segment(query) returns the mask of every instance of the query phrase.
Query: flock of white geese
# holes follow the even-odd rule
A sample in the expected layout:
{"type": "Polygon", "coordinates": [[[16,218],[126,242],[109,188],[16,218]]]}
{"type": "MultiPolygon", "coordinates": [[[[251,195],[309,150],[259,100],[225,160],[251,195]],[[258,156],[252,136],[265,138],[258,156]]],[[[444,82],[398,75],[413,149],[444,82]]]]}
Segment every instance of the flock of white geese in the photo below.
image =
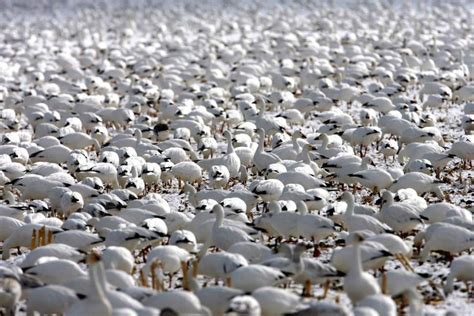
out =
{"type": "Polygon", "coordinates": [[[339,5],[333,1],[237,1],[102,1],[69,2],[11,1],[2,6],[0,45],[0,240],[0,313],[7,315],[328,315],[421,315],[428,313],[472,314],[474,270],[473,174],[474,146],[474,13],[469,1],[436,2],[354,1],[339,5]]]}

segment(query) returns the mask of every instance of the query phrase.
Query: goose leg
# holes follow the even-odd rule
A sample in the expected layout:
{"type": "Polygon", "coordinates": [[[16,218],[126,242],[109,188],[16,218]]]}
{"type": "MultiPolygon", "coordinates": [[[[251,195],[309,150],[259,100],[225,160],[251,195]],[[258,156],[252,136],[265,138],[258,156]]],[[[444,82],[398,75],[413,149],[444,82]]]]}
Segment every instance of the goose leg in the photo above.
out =
{"type": "Polygon", "coordinates": [[[140,273],[140,281],[143,287],[144,287],[148,288],[149,286],[148,281],[143,270],[140,270],[139,275],[140,273]]]}
{"type": "Polygon", "coordinates": [[[326,280],[324,285],[324,289],[323,294],[319,299],[323,299],[323,300],[327,298],[328,290],[329,290],[330,282],[329,280],[326,280]]]}
{"type": "Polygon", "coordinates": [[[305,297],[311,297],[312,293],[312,284],[310,280],[306,280],[303,289],[302,296],[305,297]]]}
{"type": "Polygon", "coordinates": [[[30,245],[31,250],[34,250],[37,246],[37,233],[36,229],[33,229],[31,239],[31,247],[30,245]]]}

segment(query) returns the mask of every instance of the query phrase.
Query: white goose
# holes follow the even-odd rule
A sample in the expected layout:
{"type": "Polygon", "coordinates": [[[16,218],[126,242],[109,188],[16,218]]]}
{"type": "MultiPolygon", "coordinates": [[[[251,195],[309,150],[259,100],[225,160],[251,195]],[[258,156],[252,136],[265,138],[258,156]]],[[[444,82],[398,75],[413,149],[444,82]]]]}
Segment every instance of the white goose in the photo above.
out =
{"type": "Polygon", "coordinates": [[[421,172],[410,172],[396,179],[390,187],[390,191],[395,192],[401,189],[412,188],[420,195],[428,192],[432,192],[436,194],[438,198],[444,199],[444,195],[439,187],[443,181],[438,180],[431,176],[421,172]]]}
{"type": "Polygon", "coordinates": [[[455,280],[467,282],[474,280],[474,255],[464,255],[457,258],[455,258],[451,264],[449,274],[448,274],[444,288],[445,294],[451,294],[454,289],[454,282],[455,280]]]}
{"type": "Polygon", "coordinates": [[[226,280],[230,273],[243,266],[248,265],[247,259],[243,256],[239,254],[235,253],[221,252],[216,253],[209,253],[205,255],[200,259],[199,264],[199,268],[198,270],[200,274],[213,278],[217,280],[226,280]]]}
{"type": "Polygon", "coordinates": [[[32,315],[36,312],[43,314],[64,314],[71,306],[79,301],[84,296],[64,286],[58,285],[47,285],[39,287],[26,289],[27,311],[27,315],[32,315]]]}
{"type": "Polygon", "coordinates": [[[200,184],[202,181],[202,172],[201,167],[197,164],[191,161],[184,161],[175,165],[171,168],[171,172],[178,180],[178,184],[180,189],[182,186],[182,181],[190,183],[195,183],[200,184]]]}
{"type": "Polygon", "coordinates": [[[253,291],[259,288],[267,286],[273,286],[283,282],[287,277],[284,273],[277,269],[258,264],[250,264],[252,265],[243,266],[233,271],[230,275],[231,282],[232,286],[243,291],[248,292],[253,291]]]}
{"type": "MultiPolygon", "coordinates": [[[[254,239],[248,235],[245,231],[237,227],[233,226],[223,226],[224,218],[224,211],[221,205],[217,204],[213,208],[211,212],[215,214],[216,218],[212,228],[212,244],[221,249],[226,250],[235,243],[240,242],[249,241],[253,241],[254,239]]],[[[199,251],[202,252],[203,250],[199,251]]]]}
{"type": "Polygon", "coordinates": [[[378,315],[397,316],[397,307],[394,301],[388,296],[379,293],[379,294],[370,295],[359,301],[357,304],[358,307],[368,307],[376,311],[378,315]]]}
{"type": "Polygon", "coordinates": [[[108,163],[97,163],[92,165],[87,164],[83,166],[79,166],[77,170],[77,175],[80,180],[84,179],[87,177],[97,177],[102,180],[103,183],[109,185],[114,189],[118,189],[120,187],[117,176],[117,171],[116,167],[112,164],[108,163]]]}
{"type": "Polygon", "coordinates": [[[302,201],[297,201],[297,212],[301,214],[297,219],[297,228],[296,228],[298,236],[302,236],[303,238],[311,240],[317,245],[321,239],[327,238],[329,235],[333,234],[336,230],[333,222],[329,219],[319,215],[313,214],[308,214],[308,210],[306,204],[302,201]]]}
{"type": "Polygon", "coordinates": [[[302,298],[296,294],[289,292],[285,290],[269,286],[261,287],[252,292],[252,296],[258,301],[263,315],[281,315],[294,312],[303,309],[307,307],[302,300],[302,298]]]}
{"type": "Polygon", "coordinates": [[[274,179],[267,180],[259,180],[252,182],[249,186],[249,191],[261,197],[263,201],[268,202],[278,200],[282,193],[284,188],[284,184],[280,180],[274,179]]]}
{"type": "Polygon", "coordinates": [[[474,232],[466,228],[450,224],[444,223],[440,225],[427,239],[423,249],[420,254],[420,261],[425,262],[428,258],[432,250],[433,251],[442,251],[447,252],[452,255],[457,254],[474,247],[474,232]]]}
{"type": "Polygon", "coordinates": [[[66,310],[65,315],[71,316],[76,315],[112,315],[112,306],[106,295],[106,286],[104,273],[102,265],[94,253],[93,253],[88,256],[89,270],[89,277],[91,289],[91,294],[87,299],[74,303],[70,308],[66,310]]]}
{"type": "Polygon", "coordinates": [[[395,203],[393,193],[389,191],[384,191],[382,195],[382,205],[380,213],[378,215],[380,219],[392,228],[395,232],[408,233],[412,231],[417,226],[423,223],[423,217],[417,213],[417,212],[413,207],[408,204],[402,203],[395,203]]]}
{"type": "Polygon", "coordinates": [[[254,154],[253,161],[254,164],[258,171],[261,171],[267,168],[270,164],[274,163],[281,162],[281,159],[276,155],[270,152],[265,152],[264,149],[265,135],[265,131],[261,128],[256,131],[258,132],[259,137],[259,141],[258,146],[254,154]]]}
{"type": "Polygon", "coordinates": [[[232,299],[229,303],[228,308],[226,312],[231,314],[229,315],[236,315],[257,316],[261,316],[261,309],[259,303],[253,296],[247,295],[240,295],[242,296],[237,296],[232,299]]]}
{"type": "Polygon", "coordinates": [[[361,230],[368,230],[373,232],[376,234],[380,234],[392,231],[390,227],[382,223],[376,218],[372,216],[368,215],[360,214],[354,214],[354,199],[353,195],[349,192],[344,192],[341,196],[341,200],[345,202],[347,205],[346,211],[344,215],[344,222],[346,227],[349,232],[353,232],[361,230]]]}
{"type": "Polygon", "coordinates": [[[131,274],[135,266],[135,260],[133,256],[129,250],[123,247],[114,246],[110,246],[105,249],[102,253],[102,261],[104,265],[105,269],[114,269],[126,272],[126,273],[131,274]]]}
{"type": "Polygon", "coordinates": [[[347,294],[351,300],[353,304],[357,304],[360,301],[367,297],[380,293],[380,288],[376,280],[373,276],[368,273],[363,271],[362,266],[360,245],[363,240],[363,236],[356,232],[352,234],[354,241],[354,256],[352,260],[352,266],[348,273],[344,279],[344,290],[347,294]]]}
{"type": "Polygon", "coordinates": [[[38,263],[45,260],[44,256],[35,266],[27,268],[22,269],[27,273],[35,276],[42,281],[47,284],[52,284],[61,285],[75,279],[86,275],[86,273],[80,268],[78,264],[72,261],[65,259],[60,259],[54,258],[51,260],[46,261],[42,263],[38,263]]]}
{"type": "Polygon", "coordinates": [[[356,172],[347,176],[351,177],[365,187],[369,188],[373,193],[378,193],[382,190],[389,188],[393,184],[393,179],[390,173],[383,169],[379,168],[375,168],[373,169],[369,169],[356,172]]]}
{"type": "Polygon", "coordinates": [[[234,244],[229,248],[227,252],[232,253],[239,254],[243,256],[250,264],[258,263],[268,258],[272,255],[272,250],[266,246],[260,243],[250,242],[240,242],[234,244]]]}
{"type": "Polygon", "coordinates": [[[90,136],[84,133],[80,132],[77,132],[68,134],[65,135],[57,138],[61,141],[62,144],[66,146],[72,150],[77,149],[83,149],[89,146],[94,146],[96,153],[100,151],[101,147],[98,141],[90,136]]]}

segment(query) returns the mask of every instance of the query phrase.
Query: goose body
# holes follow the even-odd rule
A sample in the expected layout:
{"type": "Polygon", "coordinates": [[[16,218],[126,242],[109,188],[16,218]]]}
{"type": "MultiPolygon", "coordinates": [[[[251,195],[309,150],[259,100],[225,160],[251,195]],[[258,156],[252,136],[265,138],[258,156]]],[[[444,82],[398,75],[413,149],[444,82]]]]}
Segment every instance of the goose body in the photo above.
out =
{"type": "Polygon", "coordinates": [[[286,277],[282,272],[277,269],[257,264],[250,264],[252,265],[243,266],[233,271],[230,275],[232,281],[233,287],[237,288],[244,291],[252,291],[265,286],[270,286],[275,285],[284,280],[286,277]]]}
{"type": "Polygon", "coordinates": [[[411,231],[418,225],[423,223],[423,220],[413,207],[407,204],[401,203],[395,203],[393,200],[393,192],[385,191],[382,196],[383,201],[383,205],[379,214],[379,218],[393,229],[394,231],[406,233],[411,231]]]}
{"type": "Polygon", "coordinates": [[[446,294],[452,293],[454,289],[454,280],[462,281],[466,281],[465,282],[473,280],[474,270],[474,257],[471,255],[465,255],[454,259],[451,265],[449,273],[444,288],[446,294]]]}
{"type": "Polygon", "coordinates": [[[345,192],[342,196],[342,199],[347,203],[347,207],[346,211],[344,215],[344,222],[349,232],[354,232],[360,230],[369,230],[375,233],[375,234],[379,234],[392,231],[390,227],[382,223],[376,218],[372,216],[368,215],[360,214],[354,214],[354,197],[349,192],[345,192]]]}

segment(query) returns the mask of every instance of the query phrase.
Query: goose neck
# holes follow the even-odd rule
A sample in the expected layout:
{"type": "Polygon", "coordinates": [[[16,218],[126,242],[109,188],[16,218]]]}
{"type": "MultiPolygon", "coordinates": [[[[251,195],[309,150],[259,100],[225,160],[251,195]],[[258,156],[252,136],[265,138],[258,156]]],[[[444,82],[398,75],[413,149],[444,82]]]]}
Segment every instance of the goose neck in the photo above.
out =
{"type": "Polygon", "coordinates": [[[362,267],[361,254],[360,243],[356,243],[352,246],[354,247],[354,251],[353,264],[349,274],[358,275],[362,274],[363,270],[362,267]]]}
{"type": "Polygon", "coordinates": [[[141,131],[137,129],[136,143],[137,145],[141,144],[142,140],[142,133],[141,131]]]}
{"type": "Polygon", "coordinates": [[[105,276],[105,272],[103,266],[101,262],[100,262],[93,265],[89,270],[90,278],[92,285],[93,297],[97,298],[106,308],[108,312],[108,315],[111,315],[112,308],[110,303],[106,295],[107,290],[106,285],[105,276]]]}
{"type": "Polygon", "coordinates": [[[298,142],[298,137],[295,132],[295,134],[293,134],[292,138],[292,142],[293,148],[294,148],[296,152],[300,152],[301,150],[301,148],[298,142]]]}
{"type": "Polygon", "coordinates": [[[224,213],[222,208],[221,207],[217,207],[213,209],[215,210],[214,211],[216,218],[214,225],[214,229],[218,228],[221,226],[222,226],[224,219],[224,213]]]}
{"type": "Polygon", "coordinates": [[[227,154],[234,153],[234,148],[232,142],[232,138],[230,134],[231,133],[226,133],[227,145],[227,154]]]}
{"type": "Polygon", "coordinates": [[[352,216],[354,213],[354,207],[355,207],[353,199],[349,199],[346,201],[347,207],[345,215],[348,216],[352,216]]]}
{"type": "Polygon", "coordinates": [[[264,149],[264,145],[265,137],[264,133],[259,133],[259,141],[257,149],[258,152],[263,152],[264,149]]]}

